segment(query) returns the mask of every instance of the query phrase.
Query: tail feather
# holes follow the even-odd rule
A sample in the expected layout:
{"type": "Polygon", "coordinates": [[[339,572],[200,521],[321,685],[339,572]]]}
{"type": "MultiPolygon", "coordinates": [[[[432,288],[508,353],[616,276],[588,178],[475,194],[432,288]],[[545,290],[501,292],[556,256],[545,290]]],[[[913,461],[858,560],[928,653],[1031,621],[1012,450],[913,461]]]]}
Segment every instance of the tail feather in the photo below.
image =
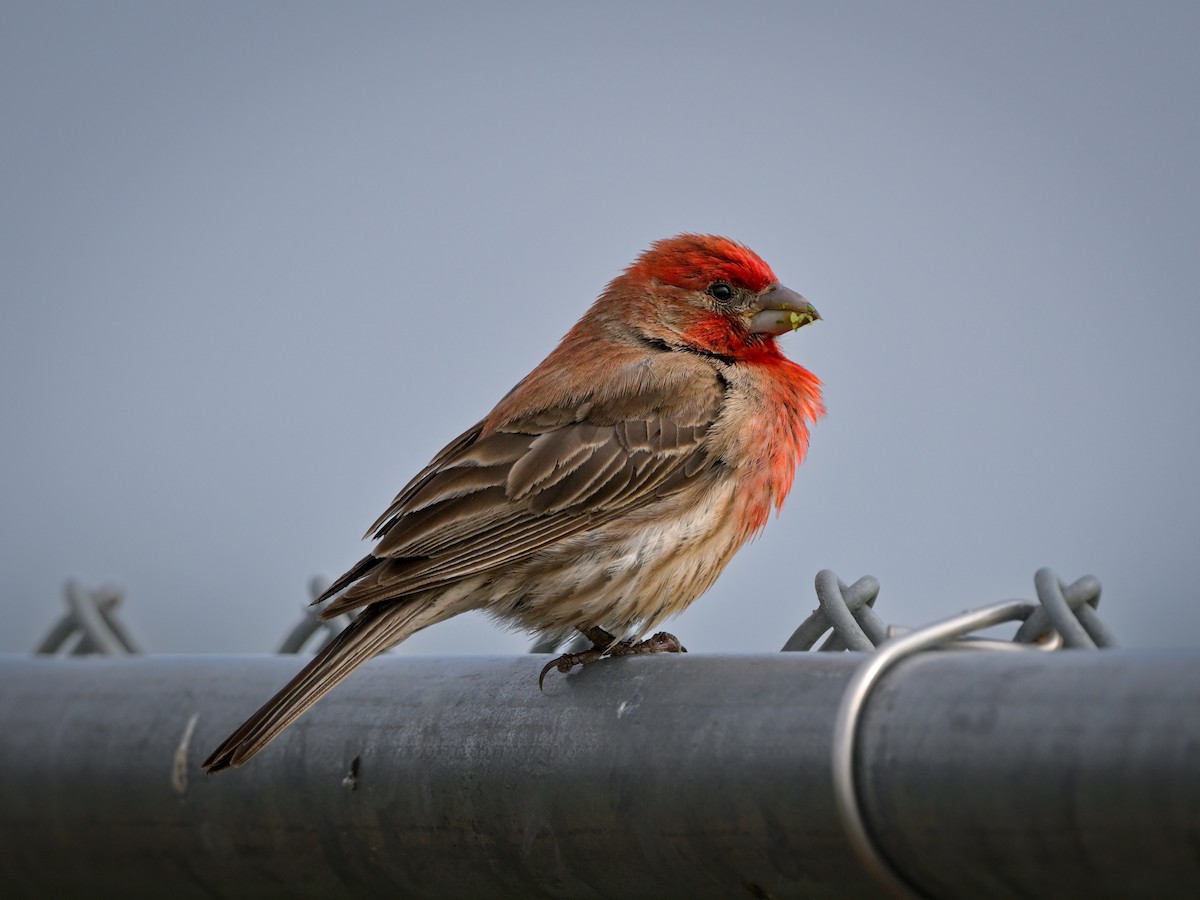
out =
{"type": "Polygon", "coordinates": [[[414,600],[409,602],[369,607],[319,653],[283,688],[246,721],[209,756],[201,766],[211,774],[248,761],[329,691],[363,663],[440,618],[438,604],[414,600]]]}
{"type": "MultiPolygon", "coordinates": [[[[310,605],[316,605],[332,597],[354,582],[360,579],[384,561],[369,553],[353,567],[335,581],[319,596],[311,601],[310,605]]],[[[322,611],[322,618],[331,618],[331,615],[326,615],[327,611],[322,611]]]]}

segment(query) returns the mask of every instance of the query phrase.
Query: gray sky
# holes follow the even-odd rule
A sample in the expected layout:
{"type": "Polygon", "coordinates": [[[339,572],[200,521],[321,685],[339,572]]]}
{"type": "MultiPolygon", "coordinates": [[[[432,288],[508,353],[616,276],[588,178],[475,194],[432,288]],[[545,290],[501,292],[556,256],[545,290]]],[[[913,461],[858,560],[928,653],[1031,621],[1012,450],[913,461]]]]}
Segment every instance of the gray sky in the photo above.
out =
{"type": "MultiPolygon", "coordinates": [[[[883,618],[912,625],[1011,596],[1031,596],[1034,569],[1049,564],[1068,580],[1094,573],[1105,587],[1101,613],[1128,646],[1200,645],[1200,609],[1189,586],[1200,508],[1196,459],[1200,257],[1200,7],[1193,3],[647,5],[219,4],[5,2],[0,8],[0,310],[0,613],[0,651],[28,651],[61,613],[65,578],[125,588],[124,619],[147,649],[164,652],[271,651],[296,620],[312,574],[338,575],[367,549],[357,538],[410,476],[542,358],[611,278],[652,240],[685,230],[721,233],[750,244],[826,318],[783,342],[786,352],[825,380],[828,409],[784,513],[671,628],[694,651],[775,651],[813,605],[817,570],[879,577],[883,618]]],[[[409,652],[511,652],[527,639],[466,616],[411,639],[409,652]]]]}

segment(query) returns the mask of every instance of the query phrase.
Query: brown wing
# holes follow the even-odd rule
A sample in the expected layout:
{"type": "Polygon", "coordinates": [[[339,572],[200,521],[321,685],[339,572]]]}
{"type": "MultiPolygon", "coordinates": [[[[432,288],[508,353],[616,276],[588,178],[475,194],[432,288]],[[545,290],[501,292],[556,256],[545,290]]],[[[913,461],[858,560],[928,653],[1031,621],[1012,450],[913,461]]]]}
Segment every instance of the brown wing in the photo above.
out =
{"type": "Polygon", "coordinates": [[[332,586],[326,597],[354,583],[323,615],[333,616],[352,608],[438,586],[497,567],[508,567],[559,541],[676,492],[717,461],[706,453],[704,437],[718,416],[725,391],[714,370],[704,365],[688,368],[687,403],[668,403],[672,391],[657,392],[653,402],[627,398],[607,403],[592,396],[486,432],[481,422],[454,441],[399,494],[371,531],[380,542],[372,553],[332,586]]]}

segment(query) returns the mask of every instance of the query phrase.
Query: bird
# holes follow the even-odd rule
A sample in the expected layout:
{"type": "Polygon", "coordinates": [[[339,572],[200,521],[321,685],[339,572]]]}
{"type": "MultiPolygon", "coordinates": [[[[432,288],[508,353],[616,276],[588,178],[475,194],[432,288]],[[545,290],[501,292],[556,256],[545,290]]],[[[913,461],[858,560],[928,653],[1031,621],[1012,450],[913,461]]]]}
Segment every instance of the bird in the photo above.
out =
{"type": "Polygon", "coordinates": [[[782,352],[777,338],[821,318],[809,300],[781,284],[769,266],[746,245],[717,235],[686,233],[654,242],[612,281],[544,361],[500,399],[490,413],[445,446],[399,493],[363,538],[376,541],[372,550],[312,602],[332,601],[319,613],[325,620],[349,612],[357,616],[284,687],[225,740],[201,765],[209,774],[246,763],[358,666],[422,629],[468,610],[483,610],[502,622],[557,641],[583,634],[592,649],[563,654],[542,668],[539,685],[552,668],[564,672],[607,656],[683,650],[677,639],[664,632],[640,639],[707,591],[736,552],[781,508],[809,445],[810,426],[824,414],[821,380],[782,352]]]}

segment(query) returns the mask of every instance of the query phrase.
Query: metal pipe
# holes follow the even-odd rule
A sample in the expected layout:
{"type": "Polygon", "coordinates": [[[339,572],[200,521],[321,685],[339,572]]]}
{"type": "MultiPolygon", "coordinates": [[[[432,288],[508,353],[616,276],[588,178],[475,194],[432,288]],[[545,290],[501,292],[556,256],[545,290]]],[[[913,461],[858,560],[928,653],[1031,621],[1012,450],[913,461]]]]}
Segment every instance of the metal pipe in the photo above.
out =
{"type": "MultiPolygon", "coordinates": [[[[0,881],[5,896],[238,897],[878,897],[840,827],[832,775],[832,726],[845,688],[866,655],[788,653],[765,656],[675,655],[614,660],[548,681],[545,695],[535,689],[539,658],[385,656],[369,663],[246,767],[209,778],[197,766],[211,748],[293,673],[295,657],[129,657],[106,659],[0,658],[0,881]]],[[[930,897],[1191,896],[1200,880],[1200,653],[944,651],[902,660],[874,686],[857,727],[856,781],[866,827],[905,881],[930,897]]]]}

